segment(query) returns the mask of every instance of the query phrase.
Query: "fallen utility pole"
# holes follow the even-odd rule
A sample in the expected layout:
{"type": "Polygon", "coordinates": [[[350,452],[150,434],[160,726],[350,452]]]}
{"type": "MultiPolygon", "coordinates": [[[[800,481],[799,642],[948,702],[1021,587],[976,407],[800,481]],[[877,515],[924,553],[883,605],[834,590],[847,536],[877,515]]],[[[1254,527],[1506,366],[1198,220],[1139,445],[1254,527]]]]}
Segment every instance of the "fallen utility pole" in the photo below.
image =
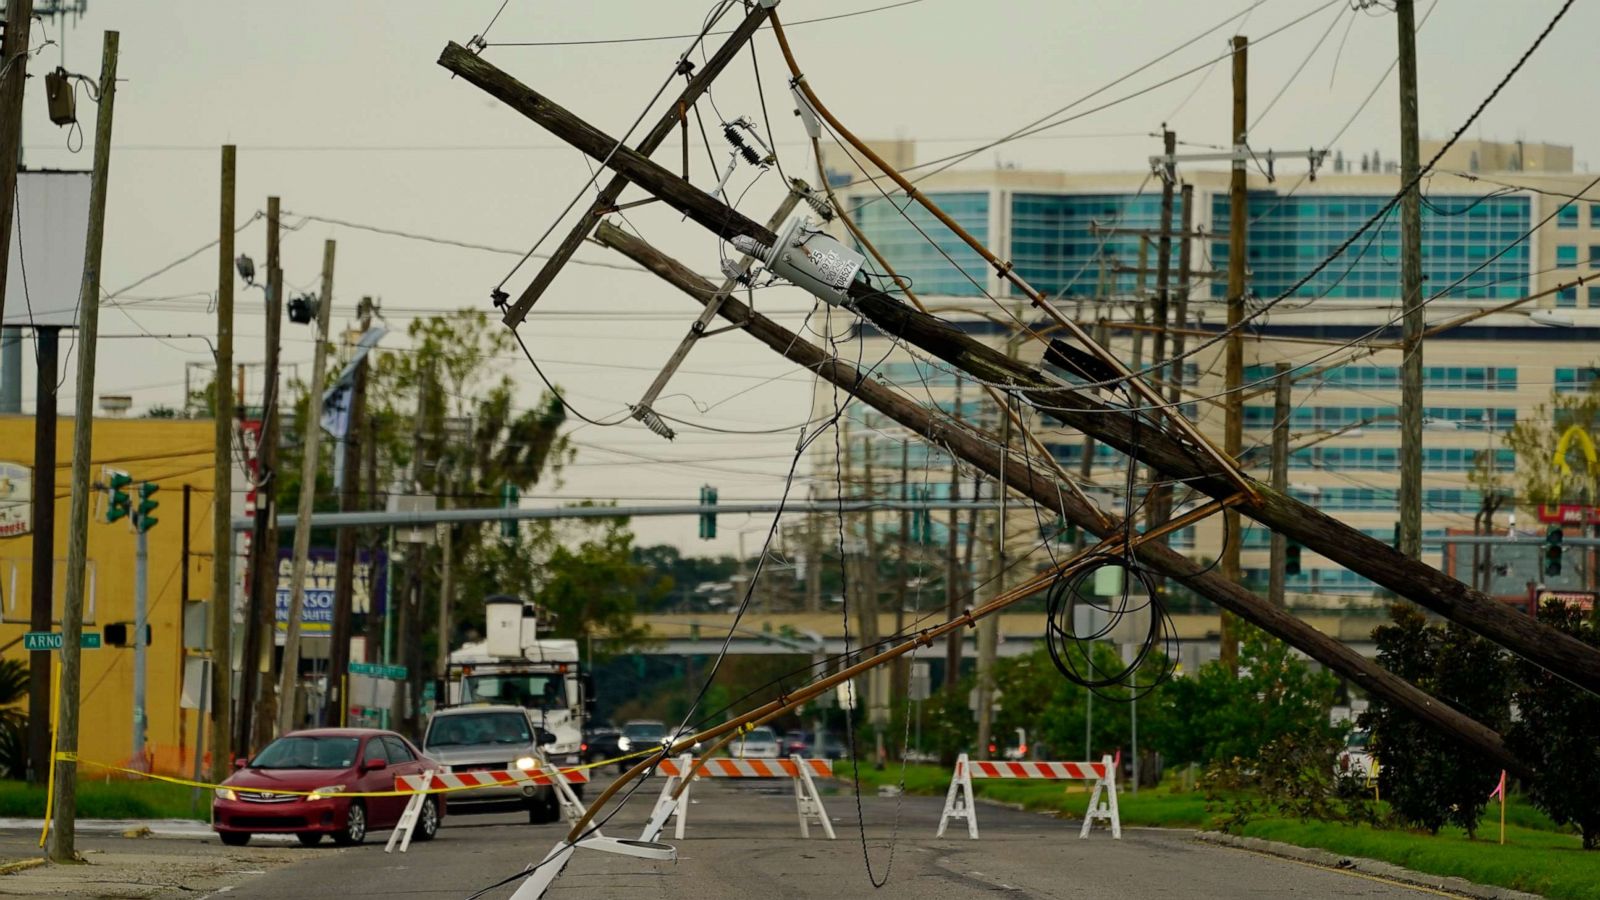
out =
{"type": "Polygon", "coordinates": [[[233,368],[234,243],[235,225],[236,146],[224,145],[221,152],[216,369],[213,380],[214,402],[214,424],[212,574],[209,608],[211,732],[212,761],[210,771],[213,782],[220,782],[232,771],[230,722],[232,689],[231,666],[232,584],[233,539],[226,524],[231,513],[233,442],[235,399],[229,375],[233,368]]]}
{"type": "MultiPolygon", "coordinates": [[[[958,423],[937,417],[893,388],[878,381],[733,298],[727,298],[719,314],[788,359],[845,390],[936,446],[942,447],[979,470],[1090,533],[1114,536],[1124,524],[1059,488],[1054,478],[1022,452],[1008,453],[958,423]]],[[[1154,541],[1137,548],[1138,560],[1300,649],[1375,696],[1383,697],[1456,741],[1496,761],[1528,770],[1525,762],[1508,753],[1499,734],[1441,702],[1337,641],[1202,565],[1154,541]]],[[[612,247],[705,305],[714,294],[715,287],[687,267],[618,228],[602,223],[595,236],[601,244],[612,247]]]]}
{"type": "MultiPolygon", "coordinates": [[[[1250,479],[1252,494],[1237,506],[1253,518],[1323,556],[1486,637],[1592,691],[1600,691],[1600,651],[1524,615],[1312,507],[1250,479]]],[[[1200,492],[1229,499],[1239,493],[1234,471],[1218,468],[1211,453],[1156,423],[1132,421],[1133,416],[1082,391],[1070,388],[1033,366],[1011,359],[937,318],[912,309],[894,297],[858,282],[849,290],[849,302],[881,331],[908,341],[982,381],[1010,385],[1028,402],[1065,425],[1087,433],[1170,477],[1188,479],[1200,492]]],[[[651,161],[618,145],[612,138],[489,63],[452,43],[442,53],[439,64],[494,96],[567,143],[614,168],[680,212],[720,236],[744,235],[768,247],[778,236],[651,161]]]]}
{"type": "Polygon", "coordinates": [[[78,315],[80,351],[78,355],[65,596],[61,619],[61,672],[53,770],[50,860],[59,863],[77,862],[75,836],[78,737],[81,694],[81,638],[84,606],[95,380],[102,257],[119,44],[119,32],[104,32],[88,225],[78,315]]]}

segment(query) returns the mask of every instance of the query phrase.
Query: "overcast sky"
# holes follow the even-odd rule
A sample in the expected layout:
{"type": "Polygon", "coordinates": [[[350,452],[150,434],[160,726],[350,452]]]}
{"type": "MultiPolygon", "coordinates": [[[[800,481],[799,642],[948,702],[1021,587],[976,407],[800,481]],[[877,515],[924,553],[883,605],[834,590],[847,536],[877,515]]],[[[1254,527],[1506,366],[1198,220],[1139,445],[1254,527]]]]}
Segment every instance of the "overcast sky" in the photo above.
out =
{"type": "MultiPolygon", "coordinates": [[[[480,33],[502,0],[275,0],[95,0],[82,20],[46,27],[69,71],[97,73],[102,30],[121,31],[121,58],[104,268],[106,289],[114,292],[216,237],[219,144],[239,145],[238,222],[281,195],[289,226],[307,214],[524,252],[585,184],[591,172],[579,154],[435,65],[442,46],[480,33]]],[[[1224,55],[1231,33],[1251,36],[1251,119],[1288,83],[1250,138],[1254,148],[1327,146],[1395,58],[1394,16],[1380,9],[1353,11],[1349,0],[1186,1],[924,0],[897,9],[792,28],[794,48],[815,90],[858,135],[917,138],[924,159],[971,147],[1072,103],[1244,9],[1246,16],[1073,109],[1084,113],[1224,55]]],[[[609,419],[637,399],[698,309],[648,274],[570,265],[521,331],[535,355],[585,415],[609,419]]],[[[798,433],[722,435],[683,427],[672,445],[631,423],[615,428],[573,427],[580,454],[560,487],[545,484],[530,495],[692,502],[702,482],[717,484],[723,501],[778,498],[798,433]]],[[[324,238],[338,239],[335,330],[364,294],[379,297],[397,333],[415,314],[487,305],[487,292],[509,272],[516,256],[406,240],[309,221],[284,239],[284,265],[291,290],[315,290],[324,238]]],[[[1164,121],[1190,142],[1226,142],[1230,84],[1226,61],[1038,135],[975,155],[968,165],[1058,169],[1142,169],[1164,121]]],[[[132,393],[136,408],[181,403],[185,362],[210,359],[203,342],[117,336],[214,332],[215,250],[131,290],[101,314],[98,393],[132,393]]],[[[1459,125],[1544,27],[1561,0],[1439,2],[1419,35],[1422,134],[1443,137],[1459,125]]],[[[1599,145],[1591,73],[1600,9],[1579,3],[1470,135],[1573,144],[1581,167],[1599,145]]],[[[540,47],[490,46],[487,58],[615,136],[632,124],[687,42],[540,47]]],[[[808,416],[811,382],[784,360],[735,333],[699,345],[659,408],[716,429],[757,430],[796,426],[808,416]]],[[[710,0],[598,0],[582,4],[510,0],[487,36],[491,44],[688,34],[699,29],[710,0]]],[[[63,61],[52,46],[31,61],[24,159],[30,167],[89,168],[93,133],[76,155],[46,116],[39,74],[63,61]]],[[[813,171],[770,33],[755,42],[781,161],[792,175],[813,171]]],[[[658,207],[629,211],[628,221],[654,243],[704,272],[716,272],[717,246],[701,229],[658,207]]],[[[724,516],[717,543],[697,542],[691,519],[635,520],[641,542],[672,542],[694,552],[734,550],[742,529],[753,552],[769,522],[724,516]]],[[[1375,149],[1396,155],[1396,86],[1390,78],[1336,144],[1350,157],[1375,149]]],[[[748,53],[719,80],[713,96],[722,117],[762,116],[748,53]]],[[[261,359],[260,293],[238,288],[237,359],[261,359]]],[[[891,0],[788,0],[779,8],[789,22],[884,6],[891,0]]],[[[779,178],[769,174],[743,197],[741,211],[763,220],[779,197],[779,178]]],[[[807,311],[811,302],[787,289],[760,294],[765,311],[807,311]]],[[[309,332],[286,324],[285,361],[310,361],[309,332]]],[[[237,249],[263,259],[264,230],[259,222],[241,232],[237,249]]],[[[526,361],[506,359],[503,366],[536,398],[538,386],[526,361]]],[[[693,180],[705,188],[715,183],[703,147],[693,147],[693,180]]],[[[532,264],[510,277],[512,296],[534,275],[532,264]]],[[[602,249],[587,246],[579,259],[615,263],[602,249]]],[[[70,409],[74,382],[68,370],[61,408],[70,409]]],[[[80,115],[92,133],[93,106],[80,99],[80,115]]],[[[32,409],[32,372],[25,381],[25,409],[32,409]]]]}

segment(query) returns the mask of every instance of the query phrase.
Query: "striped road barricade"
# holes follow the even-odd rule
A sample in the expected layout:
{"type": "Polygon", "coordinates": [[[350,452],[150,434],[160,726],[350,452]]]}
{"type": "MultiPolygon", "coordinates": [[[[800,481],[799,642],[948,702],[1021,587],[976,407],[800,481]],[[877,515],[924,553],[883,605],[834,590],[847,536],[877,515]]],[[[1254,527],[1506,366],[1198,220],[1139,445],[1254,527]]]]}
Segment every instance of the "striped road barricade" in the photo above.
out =
{"type": "Polygon", "coordinates": [[[399,842],[401,853],[406,851],[422,804],[429,793],[452,793],[486,787],[552,785],[565,819],[570,823],[576,822],[586,812],[570,785],[588,783],[588,771],[581,769],[562,770],[545,762],[531,769],[474,770],[427,772],[420,775],[398,775],[395,780],[395,790],[413,793],[384,851],[391,852],[399,842]]]}
{"type": "Polygon", "coordinates": [[[1111,756],[1104,756],[1100,762],[1047,762],[971,761],[964,752],[958,757],[936,836],[942,838],[950,821],[956,819],[965,820],[970,839],[978,839],[972,779],[994,779],[1093,780],[1094,786],[1079,838],[1087,838],[1094,822],[1103,820],[1109,824],[1114,839],[1120,839],[1120,823],[1116,792],[1116,765],[1111,756]]]}
{"type": "MultiPolygon", "coordinates": [[[[815,783],[815,777],[833,777],[832,761],[791,756],[787,759],[749,759],[713,758],[704,761],[695,778],[792,779],[801,836],[809,839],[812,820],[819,824],[829,840],[837,838],[815,783]]],[[[683,838],[690,786],[683,781],[696,762],[692,756],[685,754],[674,759],[663,760],[655,771],[668,777],[640,839],[652,842],[658,839],[669,818],[674,818],[675,839],[683,838]]]]}

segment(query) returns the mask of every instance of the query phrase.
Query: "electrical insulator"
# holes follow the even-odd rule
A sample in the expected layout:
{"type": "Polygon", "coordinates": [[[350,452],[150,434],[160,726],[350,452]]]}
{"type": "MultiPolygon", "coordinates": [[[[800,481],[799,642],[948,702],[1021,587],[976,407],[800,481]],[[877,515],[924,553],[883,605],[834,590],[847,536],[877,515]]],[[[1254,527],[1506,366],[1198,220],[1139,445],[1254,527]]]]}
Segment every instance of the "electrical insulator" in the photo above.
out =
{"type": "Polygon", "coordinates": [[[770,272],[812,293],[830,304],[841,305],[853,282],[867,280],[862,270],[866,257],[823,232],[803,216],[792,219],[773,246],[769,247],[747,236],[737,236],[732,239],[733,245],[742,252],[762,260],[770,272]]]}

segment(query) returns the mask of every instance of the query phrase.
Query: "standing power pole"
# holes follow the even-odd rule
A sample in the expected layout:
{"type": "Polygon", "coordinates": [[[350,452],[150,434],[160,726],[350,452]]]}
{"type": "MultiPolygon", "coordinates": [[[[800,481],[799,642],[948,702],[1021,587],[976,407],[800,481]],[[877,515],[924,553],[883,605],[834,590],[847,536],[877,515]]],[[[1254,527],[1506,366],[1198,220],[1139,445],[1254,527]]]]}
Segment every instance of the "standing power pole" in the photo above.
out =
{"type": "MultiPolygon", "coordinates": [[[[79,338],[68,540],[67,580],[62,616],[61,679],[59,690],[51,831],[49,855],[54,862],[75,862],[76,781],[81,673],[80,643],[84,605],[96,358],[102,255],[119,41],[119,32],[105,31],[89,214],[79,306],[79,338]]],[[[226,517],[221,523],[226,534],[226,517]]]]}
{"type": "MultiPolygon", "coordinates": [[[[1237,35],[1232,38],[1233,58],[1232,144],[1234,155],[1231,171],[1229,217],[1230,221],[1227,305],[1227,323],[1230,331],[1225,350],[1225,402],[1224,453],[1230,460],[1237,460],[1242,448],[1242,403],[1240,388],[1243,378],[1243,347],[1239,331],[1244,315],[1247,258],[1248,198],[1246,180],[1246,157],[1242,150],[1247,140],[1247,37],[1237,35]]],[[[1224,531],[1228,538],[1222,554],[1221,574],[1225,579],[1238,583],[1242,575],[1240,559],[1240,515],[1231,507],[1224,511],[1224,531]]],[[[1225,611],[1221,613],[1220,646],[1222,663],[1231,671],[1237,668],[1238,638],[1233,626],[1233,617],[1225,611]]]]}
{"type": "MultiPolygon", "coordinates": [[[[331,708],[341,711],[348,706],[343,685],[350,658],[350,644],[353,632],[353,586],[357,547],[356,529],[340,529],[337,537],[336,564],[332,636],[329,658],[328,693],[341,704],[331,708]]],[[[360,491],[361,455],[364,445],[370,438],[370,430],[365,421],[365,405],[367,381],[367,361],[364,357],[356,368],[348,398],[345,434],[338,449],[343,458],[340,510],[348,512],[358,509],[360,491]]],[[[372,297],[362,297],[358,312],[360,328],[363,335],[371,327],[373,307],[372,297]]],[[[343,718],[327,723],[332,725],[343,718]]]]}
{"type": "Polygon", "coordinates": [[[1399,49],[1398,54],[1400,133],[1400,182],[1407,187],[1401,198],[1401,279],[1403,316],[1400,421],[1399,552],[1415,560],[1421,553],[1423,383],[1424,372],[1421,243],[1421,206],[1418,179],[1420,167],[1418,127],[1418,81],[1413,0],[1396,0],[1399,49]]]}
{"type": "Polygon", "coordinates": [[[310,544],[310,519],[313,508],[320,457],[321,424],[326,363],[326,349],[332,302],[335,242],[327,239],[324,246],[320,296],[317,303],[317,334],[314,352],[311,387],[306,420],[302,423],[303,459],[294,541],[291,593],[278,695],[278,731],[281,735],[293,729],[296,719],[296,690],[299,674],[301,627],[310,544]]]}
{"type": "MultiPolygon", "coordinates": [[[[52,630],[54,614],[56,476],[58,415],[57,398],[60,328],[56,326],[35,327],[36,349],[36,386],[33,508],[32,579],[30,627],[34,632],[52,630]]],[[[45,784],[50,765],[50,721],[51,661],[46,653],[30,653],[29,743],[30,781],[45,784]]]]}
{"type": "Polygon", "coordinates": [[[147,712],[146,705],[147,657],[144,635],[147,626],[148,592],[148,530],[136,520],[135,525],[136,550],[135,555],[135,607],[133,643],[134,652],[132,757],[137,760],[143,760],[147,733],[147,712]]]}
{"type": "MultiPolygon", "coordinates": [[[[1157,247],[1157,272],[1156,289],[1152,305],[1152,318],[1155,329],[1151,359],[1153,365],[1161,365],[1167,353],[1167,333],[1170,317],[1171,255],[1174,220],[1174,197],[1176,186],[1176,137],[1174,131],[1163,128],[1163,150],[1166,160],[1161,168],[1162,186],[1160,232],[1157,247]]],[[[1158,484],[1152,488],[1148,521],[1149,527],[1154,527],[1166,521],[1170,514],[1172,489],[1170,485],[1158,484]]],[[[1162,536],[1161,541],[1167,543],[1167,538],[1162,536]]]]}
{"type": "Polygon", "coordinates": [[[213,383],[215,396],[214,424],[215,430],[213,506],[212,577],[210,611],[212,779],[219,783],[231,770],[231,647],[232,537],[228,521],[231,515],[231,476],[234,397],[229,375],[233,367],[233,318],[236,146],[223,145],[221,159],[216,371],[213,383]]]}
{"type": "MultiPolygon", "coordinates": [[[[952,618],[960,612],[960,591],[963,581],[959,574],[958,561],[958,532],[959,512],[951,509],[948,520],[945,586],[946,614],[952,618]]],[[[944,674],[944,690],[953,691],[959,682],[959,673],[962,650],[962,634],[953,631],[946,641],[946,666],[944,674]]],[[[949,493],[951,502],[959,501],[960,487],[958,459],[952,454],[949,493]]],[[[956,417],[959,422],[962,415],[961,393],[962,379],[958,374],[955,378],[955,395],[954,408],[956,417]]]]}
{"type": "MultiPolygon", "coordinates": [[[[1288,363],[1280,362],[1275,366],[1273,431],[1271,437],[1271,462],[1270,485],[1275,492],[1282,494],[1288,491],[1289,422],[1291,411],[1292,382],[1289,374],[1291,367],[1288,363]]],[[[1273,531],[1270,537],[1268,600],[1280,608],[1285,605],[1287,538],[1279,532],[1273,531]]]]}
{"type": "MultiPolygon", "coordinates": [[[[1184,359],[1187,316],[1192,263],[1193,209],[1193,185],[1186,184],[1181,187],[1181,242],[1179,246],[1179,264],[1175,302],[1171,316],[1175,328],[1172,338],[1172,362],[1169,371],[1169,383],[1168,398],[1170,403],[1177,404],[1181,402],[1185,367],[1184,359]]],[[[1170,494],[1166,502],[1170,507],[1170,494]]]]}
{"type": "Polygon", "coordinates": [[[19,165],[27,64],[30,48],[30,37],[33,2],[29,0],[7,0],[4,33],[0,45],[0,97],[0,211],[4,211],[0,218],[0,321],[4,318],[5,295],[8,276],[9,250],[12,241],[13,211],[16,207],[17,172],[19,165]]]}

